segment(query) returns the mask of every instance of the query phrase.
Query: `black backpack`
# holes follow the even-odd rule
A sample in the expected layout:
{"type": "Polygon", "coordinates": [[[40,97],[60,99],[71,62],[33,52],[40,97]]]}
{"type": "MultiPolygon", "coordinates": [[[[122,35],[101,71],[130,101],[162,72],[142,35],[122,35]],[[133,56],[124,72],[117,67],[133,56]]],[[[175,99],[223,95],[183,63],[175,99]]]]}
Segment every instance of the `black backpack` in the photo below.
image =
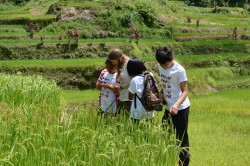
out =
{"type": "Polygon", "coordinates": [[[136,107],[136,97],[140,100],[146,111],[162,111],[162,107],[161,102],[159,98],[159,90],[157,82],[153,76],[150,72],[146,71],[147,72],[144,72],[142,76],[144,77],[144,86],[143,93],[141,98],[136,94],[135,93],[134,101],[135,109],[136,107]]]}

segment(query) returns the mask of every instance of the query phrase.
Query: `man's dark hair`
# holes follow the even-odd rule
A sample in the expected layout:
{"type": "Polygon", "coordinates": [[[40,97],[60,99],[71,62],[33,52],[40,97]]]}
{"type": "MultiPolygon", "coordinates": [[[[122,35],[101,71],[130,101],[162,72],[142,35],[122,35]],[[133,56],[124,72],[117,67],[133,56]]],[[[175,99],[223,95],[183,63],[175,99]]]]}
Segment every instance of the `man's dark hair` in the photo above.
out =
{"type": "Polygon", "coordinates": [[[127,70],[129,75],[132,76],[136,76],[141,74],[146,71],[146,66],[145,68],[144,62],[137,58],[133,58],[129,60],[127,66],[127,70]]]}
{"type": "Polygon", "coordinates": [[[166,46],[164,46],[160,47],[158,50],[157,48],[156,55],[156,60],[157,60],[159,64],[165,64],[167,62],[171,62],[173,59],[173,53],[172,49],[166,46]]]}

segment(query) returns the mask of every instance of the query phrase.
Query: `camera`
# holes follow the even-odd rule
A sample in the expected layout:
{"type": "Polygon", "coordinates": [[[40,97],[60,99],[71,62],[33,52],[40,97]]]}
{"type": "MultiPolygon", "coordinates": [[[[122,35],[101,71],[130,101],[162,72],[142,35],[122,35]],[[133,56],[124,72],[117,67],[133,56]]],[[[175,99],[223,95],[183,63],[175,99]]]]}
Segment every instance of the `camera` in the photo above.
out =
{"type": "Polygon", "coordinates": [[[157,111],[162,111],[163,106],[160,104],[158,104],[154,106],[154,110],[157,111]]]}

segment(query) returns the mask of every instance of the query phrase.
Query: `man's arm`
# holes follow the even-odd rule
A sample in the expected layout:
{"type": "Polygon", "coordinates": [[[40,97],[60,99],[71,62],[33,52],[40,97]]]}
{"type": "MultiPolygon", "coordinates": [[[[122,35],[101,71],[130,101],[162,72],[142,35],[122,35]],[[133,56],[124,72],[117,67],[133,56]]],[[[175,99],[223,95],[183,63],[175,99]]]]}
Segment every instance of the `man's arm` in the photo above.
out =
{"type": "Polygon", "coordinates": [[[181,81],[180,86],[182,93],[176,103],[173,105],[172,106],[170,109],[170,113],[174,115],[176,115],[178,112],[178,108],[181,103],[185,100],[188,94],[187,81],[183,81],[185,82],[182,82],[181,81]]]}

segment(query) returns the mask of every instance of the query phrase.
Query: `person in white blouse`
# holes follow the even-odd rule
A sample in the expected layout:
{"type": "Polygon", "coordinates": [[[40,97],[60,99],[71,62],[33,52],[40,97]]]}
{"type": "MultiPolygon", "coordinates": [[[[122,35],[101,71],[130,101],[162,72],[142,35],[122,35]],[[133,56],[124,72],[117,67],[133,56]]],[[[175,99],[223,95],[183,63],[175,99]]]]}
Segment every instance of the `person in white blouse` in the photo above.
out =
{"type": "Polygon", "coordinates": [[[128,89],[130,82],[131,78],[132,77],[128,75],[127,66],[128,60],[129,62],[129,57],[123,53],[120,49],[112,49],[109,54],[108,57],[108,58],[112,63],[112,64],[117,66],[118,73],[117,78],[117,83],[115,87],[119,90],[119,96],[117,108],[118,114],[129,115],[130,110],[132,101],[128,98],[128,89]]]}
{"type": "Polygon", "coordinates": [[[158,63],[158,68],[160,75],[163,91],[163,98],[167,103],[163,118],[162,119],[163,125],[166,125],[172,122],[174,127],[176,130],[176,135],[177,139],[181,142],[181,146],[184,149],[180,152],[179,159],[179,164],[185,166],[189,165],[190,158],[189,149],[188,126],[188,119],[190,104],[188,97],[187,78],[185,69],[181,65],[175,61],[173,57],[173,53],[172,49],[166,46],[163,46],[156,50],[156,59],[158,63]]]}

